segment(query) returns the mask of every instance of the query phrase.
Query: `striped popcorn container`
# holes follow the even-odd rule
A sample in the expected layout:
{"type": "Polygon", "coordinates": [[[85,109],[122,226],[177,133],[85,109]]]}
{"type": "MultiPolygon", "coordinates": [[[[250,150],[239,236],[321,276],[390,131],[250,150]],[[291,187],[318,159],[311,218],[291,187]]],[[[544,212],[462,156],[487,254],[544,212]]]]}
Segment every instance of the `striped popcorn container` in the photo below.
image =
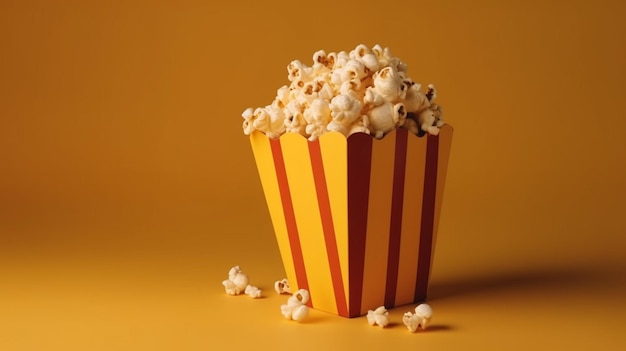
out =
{"type": "Polygon", "coordinates": [[[303,288],[310,292],[309,307],[345,317],[356,317],[366,314],[368,310],[383,305],[388,308],[425,300],[433,255],[453,130],[451,126],[445,124],[437,136],[429,135],[419,137],[400,127],[379,140],[361,132],[347,137],[335,132],[324,133],[318,140],[310,141],[296,133],[286,133],[278,139],[271,139],[257,131],[249,136],[286,275],[293,291],[303,288]]]}

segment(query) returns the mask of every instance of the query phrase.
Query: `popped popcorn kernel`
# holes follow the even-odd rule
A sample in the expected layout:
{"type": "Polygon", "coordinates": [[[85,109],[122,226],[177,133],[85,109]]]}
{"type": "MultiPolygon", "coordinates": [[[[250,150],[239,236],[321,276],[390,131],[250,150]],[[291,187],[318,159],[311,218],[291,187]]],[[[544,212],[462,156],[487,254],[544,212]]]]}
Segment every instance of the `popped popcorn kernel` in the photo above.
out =
{"type": "Polygon", "coordinates": [[[432,309],[429,305],[424,303],[419,305],[415,308],[415,314],[409,311],[404,314],[402,319],[404,324],[410,332],[416,332],[420,326],[423,330],[426,329],[432,317],[433,313],[432,309]]]}
{"type": "Polygon", "coordinates": [[[366,317],[369,325],[373,326],[377,325],[382,328],[386,327],[390,323],[388,318],[389,314],[384,306],[380,306],[374,310],[369,310],[366,317]]]}
{"type": "Polygon", "coordinates": [[[226,293],[230,295],[238,295],[244,292],[244,291],[248,285],[249,280],[247,276],[241,270],[239,266],[233,266],[229,271],[228,279],[224,280],[222,283],[225,288],[226,293]]]}
{"type": "Polygon", "coordinates": [[[309,309],[306,305],[310,297],[309,292],[305,289],[300,289],[293,294],[288,300],[286,304],[281,305],[281,312],[285,318],[299,322],[306,318],[309,312],[309,309]]]}
{"type": "Polygon", "coordinates": [[[258,287],[250,285],[249,285],[245,287],[244,293],[247,295],[252,298],[254,298],[256,299],[261,297],[262,291],[258,287]]]}
{"type": "Polygon", "coordinates": [[[291,294],[291,289],[288,281],[286,278],[279,281],[276,281],[274,285],[275,291],[279,294],[288,293],[286,294],[291,294]]]}

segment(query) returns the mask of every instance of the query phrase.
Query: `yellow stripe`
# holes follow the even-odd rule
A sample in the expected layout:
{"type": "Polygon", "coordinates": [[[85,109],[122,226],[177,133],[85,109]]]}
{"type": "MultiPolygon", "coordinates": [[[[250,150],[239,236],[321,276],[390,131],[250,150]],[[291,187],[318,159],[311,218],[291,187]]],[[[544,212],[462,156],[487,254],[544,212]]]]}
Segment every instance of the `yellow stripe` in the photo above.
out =
{"type": "Polygon", "coordinates": [[[296,286],[296,276],[295,271],[282,204],[281,199],[272,152],[269,139],[262,132],[255,132],[250,135],[250,140],[266,201],[269,211],[282,260],[286,276],[292,286],[296,286]]]}
{"type": "Polygon", "coordinates": [[[406,304],[412,303],[414,298],[417,274],[421,219],[423,189],[426,155],[426,137],[420,138],[409,132],[407,147],[407,159],[405,180],[401,238],[397,286],[395,302],[396,306],[406,304]]]}
{"type": "Polygon", "coordinates": [[[361,313],[365,314],[370,309],[374,309],[384,303],[385,297],[386,280],[392,196],[396,131],[387,135],[381,140],[374,140],[372,151],[372,157],[368,206],[368,210],[363,287],[361,309],[361,313]]]}
{"type": "Polygon", "coordinates": [[[346,301],[349,295],[348,272],[348,227],[347,172],[347,141],[346,137],[339,133],[333,132],[323,134],[319,139],[327,185],[330,204],[341,268],[341,274],[345,291],[346,301]]]}
{"type": "MultiPolygon", "coordinates": [[[[437,190],[436,194],[434,218],[433,237],[433,242],[432,247],[433,253],[435,249],[441,211],[446,177],[450,152],[452,143],[453,129],[450,125],[445,125],[440,128],[438,153],[437,184],[437,190]]],[[[432,269],[432,261],[434,254],[431,254],[431,271],[432,269]]]]}
{"type": "Polygon", "coordinates": [[[281,137],[282,148],[285,164],[298,230],[311,298],[315,309],[337,314],[333,287],[320,214],[308,147],[308,140],[299,134],[293,133],[287,133],[281,137]]]}

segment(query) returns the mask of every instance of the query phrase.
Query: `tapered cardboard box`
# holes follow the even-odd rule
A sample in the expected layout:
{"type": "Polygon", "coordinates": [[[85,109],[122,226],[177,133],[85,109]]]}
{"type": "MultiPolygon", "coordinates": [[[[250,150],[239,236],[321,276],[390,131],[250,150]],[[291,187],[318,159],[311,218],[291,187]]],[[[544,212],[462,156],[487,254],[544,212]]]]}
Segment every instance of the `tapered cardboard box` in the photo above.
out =
{"type": "Polygon", "coordinates": [[[270,139],[258,131],[249,136],[286,274],[293,292],[301,288],[309,290],[311,298],[309,304],[312,308],[346,317],[354,317],[366,314],[368,310],[383,305],[388,308],[425,300],[433,257],[453,130],[452,126],[444,125],[438,136],[428,135],[419,137],[402,128],[395,130],[379,140],[361,132],[347,137],[332,131],[324,134],[315,142],[295,133],[286,133],[278,139],[270,139]]]}

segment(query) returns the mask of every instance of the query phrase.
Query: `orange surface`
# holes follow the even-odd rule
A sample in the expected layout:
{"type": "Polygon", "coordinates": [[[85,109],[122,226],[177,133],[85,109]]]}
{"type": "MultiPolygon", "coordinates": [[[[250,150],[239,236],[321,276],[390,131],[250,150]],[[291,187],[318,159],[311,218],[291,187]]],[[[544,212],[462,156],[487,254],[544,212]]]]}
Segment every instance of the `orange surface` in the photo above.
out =
{"type": "Polygon", "coordinates": [[[324,0],[309,4],[224,2],[219,5],[196,1],[158,2],[0,1],[0,350],[189,350],[262,348],[282,340],[303,350],[372,348],[469,349],[625,349],[626,243],[625,99],[626,63],[626,5],[618,1],[458,1],[334,2],[324,0]],[[309,63],[314,50],[349,50],[360,43],[385,45],[409,64],[409,75],[422,84],[435,83],[446,120],[455,127],[432,276],[430,303],[435,312],[431,331],[412,335],[398,322],[408,307],[391,310],[392,326],[384,331],[367,325],[364,318],[346,319],[315,311],[304,325],[283,320],[278,308],[287,298],[273,294],[272,283],[285,276],[248,138],[242,134],[240,113],[247,107],[267,105],[286,79],[286,65],[294,58],[309,63]],[[267,295],[260,300],[224,295],[221,282],[237,263],[267,295]],[[336,14],[350,14],[350,19],[339,23],[336,14]]]}

